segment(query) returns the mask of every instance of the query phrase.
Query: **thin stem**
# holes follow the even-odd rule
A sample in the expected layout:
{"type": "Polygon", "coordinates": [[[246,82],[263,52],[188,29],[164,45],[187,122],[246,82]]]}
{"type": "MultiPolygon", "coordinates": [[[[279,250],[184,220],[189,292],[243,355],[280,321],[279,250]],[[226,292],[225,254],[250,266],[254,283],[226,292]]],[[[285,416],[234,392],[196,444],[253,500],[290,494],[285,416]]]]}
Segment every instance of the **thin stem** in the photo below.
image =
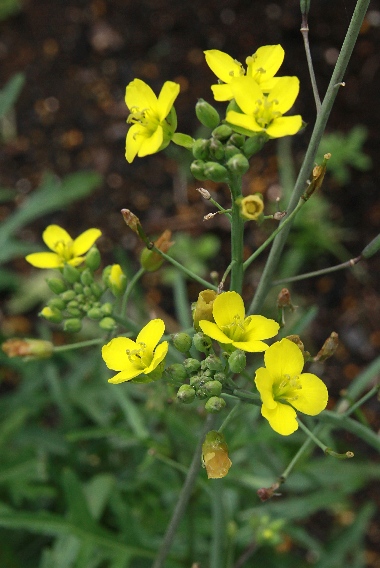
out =
{"type": "Polygon", "coordinates": [[[361,406],[376,393],[379,392],[380,386],[380,385],[376,385],[362,397],[348,408],[345,412],[341,414],[341,416],[346,417],[350,416],[351,414],[355,412],[355,410],[361,406]]]}
{"type": "Polygon", "coordinates": [[[212,518],[212,538],[210,554],[210,568],[221,568],[223,565],[223,560],[224,556],[223,551],[223,547],[225,540],[225,522],[223,506],[223,479],[215,479],[213,482],[213,492],[211,500],[212,518]]]}
{"type": "Polygon", "coordinates": [[[316,81],[312,60],[311,55],[309,41],[309,30],[307,14],[302,14],[302,22],[300,30],[303,38],[306,56],[309,71],[312,87],[314,97],[316,106],[317,114],[321,111],[321,102],[316,81]]]}
{"type": "Polygon", "coordinates": [[[285,283],[293,282],[326,274],[334,272],[340,270],[352,267],[362,260],[362,256],[359,256],[343,263],[330,267],[307,273],[302,274],[292,277],[285,278],[273,281],[271,286],[281,285],[285,283]]]}
{"type": "Polygon", "coordinates": [[[219,426],[218,432],[222,432],[237,413],[240,410],[241,402],[239,399],[233,408],[232,408],[227,416],[224,420],[220,427],[219,426]]]}
{"type": "Polygon", "coordinates": [[[215,419],[215,415],[208,415],[200,436],[183,486],[162,542],[152,568],[163,568],[168,555],[178,527],[181,520],[184,514],[201,466],[201,461],[202,445],[206,434],[212,427],[215,419]]]}
{"type": "Polygon", "coordinates": [[[242,196],[241,177],[234,176],[230,181],[230,185],[232,200],[231,238],[231,262],[232,260],[231,277],[230,290],[241,294],[243,283],[243,243],[244,221],[241,217],[239,204],[237,202],[238,198],[242,196]]]}
{"type": "Polygon", "coordinates": [[[54,346],[53,351],[55,353],[79,349],[90,346],[104,344],[104,338],[95,338],[97,339],[88,340],[76,343],[58,346],[54,346]]]}
{"type": "Polygon", "coordinates": [[[194,280],[198,282],[207,288],[217,291],[217,287],[200,277],[196,274],[174,259],[154,246],[150,249],[156,252],[159,254],[166,260],[174,266],[189,276],[194,280]]]}
{"type": "MultiPolygon", "coordinates": [[[[312,440],[309,436],[303,443],[286,468],[279,478],[281,483],[285,482],[296,464],[312,443],[312,440]]],[[[321,429],[320,425],[313,430],[316,435],[321,429]]]]}
{"type": "Polygon", "coordinates": [[[127,303],[129,298],[134,288],[138,281],[142,276],[145,272],[145,269],[141,267],[138,271],[133,277],[129,283],[123,296],[121,308],[121,314],[126,317],[126,313],[127,303]]]}
{"type": "Polygon", "coordinates": [[[298,423],[301,428],[314,443],[321,448],[324,453],[328,447],[320,441],[312,431],[307,428],[305,424],[299,419],[297,418],[298,423]]]}
{"type": "Polygon", "coordinates": [[[231,220],[232,218],[230,214],[231,210],[231,209],[226,210],[226,209],[222,207],[219,203],[212,198],[210,197],[209,201],[223,214],[224,214],[231,220]]]}
{"type": "MultiPolygon", "coordinates": [[[[304,190],[306,181],[312,170],[316,154],[333,105],[342,81],[370,1],[371,0],[358,0],[339,56],[336,64],[325,96],[322,105],[321,110],[317,117],[305,158],[297,179],[288,208],[289,214],[293,211],[297,205],[300,197],[304,190]]],[[[273,279],[273,274],[279,262],[284,245],[287,239],[291,224],[290,222],[285,230],[280,232],[276,239],[275,239],[253,301],[250,307],[249,313],[256,313],[260,312],[269,288],[270,283],[273,279]]]]}

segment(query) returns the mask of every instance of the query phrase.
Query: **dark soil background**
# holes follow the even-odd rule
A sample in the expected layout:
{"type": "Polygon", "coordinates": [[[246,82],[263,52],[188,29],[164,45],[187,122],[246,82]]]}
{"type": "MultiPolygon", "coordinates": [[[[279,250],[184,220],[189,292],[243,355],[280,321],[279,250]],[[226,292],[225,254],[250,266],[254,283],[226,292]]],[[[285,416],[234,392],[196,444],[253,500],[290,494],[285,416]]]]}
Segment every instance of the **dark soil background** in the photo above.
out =
{"type": "MultiPolygon", "coordinates": [[[[16,188],[20,201],[37,187],[44,172],[50,171],[60,177],[84,169],[95,169],[103,175],[103,183],[91,197],[25,229],[22,237],[39,243],[42,229],[49,223],[59,223],[75,236],[90,227],[100,227],[104,235],[100,245],[106,253],[118,242],[133,253],[138,244],[126,227],[119,212],[124,207],[131,209],[140,217],[148,233],[156,234],[165,228],[188,231],[195,237],[210,227],[228,244],[227,226],[217,220],[208,225],[202,222],[203,215],[209,211],[194,189],[198,184],[184,173],[185,169],[176,165],[173,150],[127,163],[124,157],[127,109],[124,102],[125,86],[136,77],[146,80],[157,93],[166,79],[181,83],[181,92],[176,102],[179,130],[193,135],[198,127],[193,106],[200,96],[212,102],[210,84],[216,80],[204,61],[203,50],[215,48],[225,51],[242,62],[261,45],[281,43],[286,54],[280,75],[297,75],[301,81],[301,90],[295,108],[310,126],[293,140],[296,160],[300,160],[308,141],[315,118],[315,109],[301,36],[299,0],[270,1],[266,0],[25,0],[22,11],[0,23],[0,87],[18,71],[26,73],[26,82],[16,107],[17,137],[0,148],[0,186],[16,188]]],[[[366,125],[369,134],[363,150],[373,159],[373,169],[364,173],[352,170],[351,182],[340,188],[328,176],[323,191],[330,200],[340,224],[349,229],[352,239],[345,244],[354,258],[380,230],[380,104],[380,1],[372,1],[345,77],[346,86],[340,89],[328,126],[329,131],[347,132],[357,124],[366,125]]],[[[374,257],[365,264],[366,277],[360,282],[349,270],[294,286],[295,292],[305,298],[305,304],[317,303],[321,308],[312,330],[312,340],[318,348],[333,329],[340,334],[341,344],[336,356],[327,364],[327,378],[333,399],[378,354],[380,344],[379,257],[374,257]]],[[[355,5],[354,0],[312,0],[309,18],[311,50],[321,96],[325,92],[355,5]]],[[[277,184],[276,142],[270,142],[255,163],[255,177],[248,180],[249,189],[265,192],[277,184]]],[[[369,565],[380,566],[376,551],[380,544],[380,530],[375,526],[369,537],[369,565]]],[[[365,407],[366,416],[374,429],[379,429],[378,404],[374,400],[365,407]]],[[[335,264],[336,260],[326,253],[305,266],[304,271],[335,264]]],[[[158,285],[155,300],[158,306],[171,312],[158,285]]],[[[354,451],[371,453],[358,442],[346,437],[354,451]]],[[[373,487],[363,497],[379,501],[378,491],[373,487]]],[[[228,196],[224,187],[208,184],[213,189],[218,190],[221,201],[228,196]]],[[[221,255],[212,268],[223,270],[225,255],[221,255]]],[[[1,206],[0,218],[4,219],[11,211],[9,207],[1,206]]],[[[247,255],[255,244],[252,237],[247,244],[247,255]]],[[[19,269],[30,270],[22,260],[19,269]]]]}

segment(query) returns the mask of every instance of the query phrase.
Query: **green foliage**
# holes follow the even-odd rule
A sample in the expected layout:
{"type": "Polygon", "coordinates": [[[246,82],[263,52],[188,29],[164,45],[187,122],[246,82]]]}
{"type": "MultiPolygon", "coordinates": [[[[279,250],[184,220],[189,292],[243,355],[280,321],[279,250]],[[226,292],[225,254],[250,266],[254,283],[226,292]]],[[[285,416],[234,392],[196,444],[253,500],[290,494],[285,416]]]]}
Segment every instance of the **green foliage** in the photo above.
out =
{"type": "Polygon", "coordinates": [[[9,17],[18,13],[22,9],[21,0],[1,0],[0,7],[0,21],[4,20],[9,17]]]}

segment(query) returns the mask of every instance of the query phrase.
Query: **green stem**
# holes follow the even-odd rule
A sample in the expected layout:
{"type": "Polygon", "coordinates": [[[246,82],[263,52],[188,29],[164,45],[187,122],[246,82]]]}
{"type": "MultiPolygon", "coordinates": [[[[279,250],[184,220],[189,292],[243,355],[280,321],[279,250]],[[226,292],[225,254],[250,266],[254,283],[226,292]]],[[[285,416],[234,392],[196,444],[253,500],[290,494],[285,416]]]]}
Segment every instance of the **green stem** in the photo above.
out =
{"type": "Polygon", "coordinates": [[[227,416],[224,420],[220,427],[219,426],[218,432],[222,432],[237,413],[239,410],[241,405],[241,401],[239,400],[238,400],[234,407],[231,409],[227,416]]]}
{"type": "Polygon", "coordinates": [[[241,294],[243,283],[243,247],[244,221],[241,217],[240,212],[240,205],[236,202],[242,195],[242,182],[241,177],[233,176],[230,181],[230,187],[232,199],[231,232],[231,275],[230,290],[241,294]]]}
{"type": "Polygon", "coordinates": [[[134,288],[138,281],[142,276],[145,272],[145,269],[141,267],[138,271],[133,277],[129,283],[123,296],[121,308],[121,314],[126,317],[126,313],[127,303],[129,298],[134,288]]]}
{"type": "MultiPolygon", "coordinates": [[[[287,479],[294,467],[302,456],[311,445],[312,444],[312,440],[309,436],[303,443],[284,471],[279,477],[280,483],[284,483],[287,479]]],[[[321,427],[317,427],[314,431],[316,435],[321,429],[321,427]]]]}
{"type": "Polygon", "coordinates": [[[212,538],[210,554],[210,568],[220,568],[223,566],[225,534],[225,522],[223,506],[223,479],[215,479],[213,482],[213,494],[211,499],[212,519],[212,538]]]}
{"type": "Polygon", "coordinates": [[[230,216],[231,209],[226,210],[226,209],[222,207],[219,203],[212,198],[210,197],[209,201],[223,214],[225,214],[231,221],[231,214],[230,216]]]}
{"type": "Polygon", "coordinates": [[[159,254],[166,260],[174,266],[189,276],[194,280],[206,287],[204,288],[211,289],[217,291],[217,287],[200,277],[196,274],[174,259],[154,246],[151,249],[159,254]]]}
{"type": "MultiPolygon", "coordinates": [[[[294,210],[305,188],[306,182],[314,165],[315,157],[333,105],[341,84],[356,41],[369,4],[369,0],[358,0],[339,56],[321,107],[321,112],[318,114],[307,151],[294,188],[288,208],[289,214],[294,210]]],[[[272,247],[253,301],[250,307],[249,313],[256,313],[260,312],[272,280],[274,272],[278,264],[291,226],[290,222],[285,230],[280,232],[275,240],[272,247]]]]}
{"type": "Polygon", "coordinates": [[[55,353],[79,349],[90,346],[104,344],[105,341],[104,338],[95,338],[97,339],[88,340],[71,344],[58,346],[54,346],[53,351],[55,353]]]}
{"type": "Polygon", "coordinates": [[[325,274],[352,267],[362,260],[362,256],[359,256],[343,263],[330,267],[307,273],[302,274],[292,277],[285,278],[278,280],[272,282],[272,286],[283,285],[281,284],[298,281],[305,279],[323,275],[325,274]]]}
{"type": "Polygon", "coordinates": [[[167,529],[152,568],[163,568],[168,555],[178,527],[181,520],[184,514],[199,472],[201,465],[202,446],[206,433],[213,427],[215,415],[208,415],[200,436],[184,483],[167,529]]]}
{"type": "Polygon", "coordinates": [[[312,87],[314,97],[316,106],[317,113],[319,113],[321,109],[321,101],[319,95],[312,61],[309,42],[309,30],[307,14],[302,14],[302,22],[300,31],[303,37],[304,44],[306,56],[312,87]]]}
{"type": "Polygon", "coordinates": [[[320,441],[314,433],[305,426],[301,420],[297,418],[298,423],[301,428],[314,443],[321,448],[324,453],[328,447],[320,441]]]}

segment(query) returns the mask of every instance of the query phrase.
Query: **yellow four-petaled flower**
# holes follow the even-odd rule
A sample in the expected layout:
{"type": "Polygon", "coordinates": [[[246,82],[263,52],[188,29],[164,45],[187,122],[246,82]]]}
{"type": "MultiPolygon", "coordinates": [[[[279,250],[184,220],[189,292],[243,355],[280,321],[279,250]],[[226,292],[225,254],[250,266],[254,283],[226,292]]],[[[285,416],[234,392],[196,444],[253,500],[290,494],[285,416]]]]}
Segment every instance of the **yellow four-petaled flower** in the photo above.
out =
{"type": "Polygon", "coordinates": [[[259,368],[256,372],[255,384],[260,394],[262,401],[261,413],[268,421],[273,430],[283,435],[291,435],[298,427],[296,416],[296,410],[312,416],[317,415],[325,409],[328,399],[328,391],[322,380],[312,373],[302,373],[304,365],[304,357],[299,347],[291,341],[285,338],[269,347],[264,354],[265,367],[259,368]]]}

